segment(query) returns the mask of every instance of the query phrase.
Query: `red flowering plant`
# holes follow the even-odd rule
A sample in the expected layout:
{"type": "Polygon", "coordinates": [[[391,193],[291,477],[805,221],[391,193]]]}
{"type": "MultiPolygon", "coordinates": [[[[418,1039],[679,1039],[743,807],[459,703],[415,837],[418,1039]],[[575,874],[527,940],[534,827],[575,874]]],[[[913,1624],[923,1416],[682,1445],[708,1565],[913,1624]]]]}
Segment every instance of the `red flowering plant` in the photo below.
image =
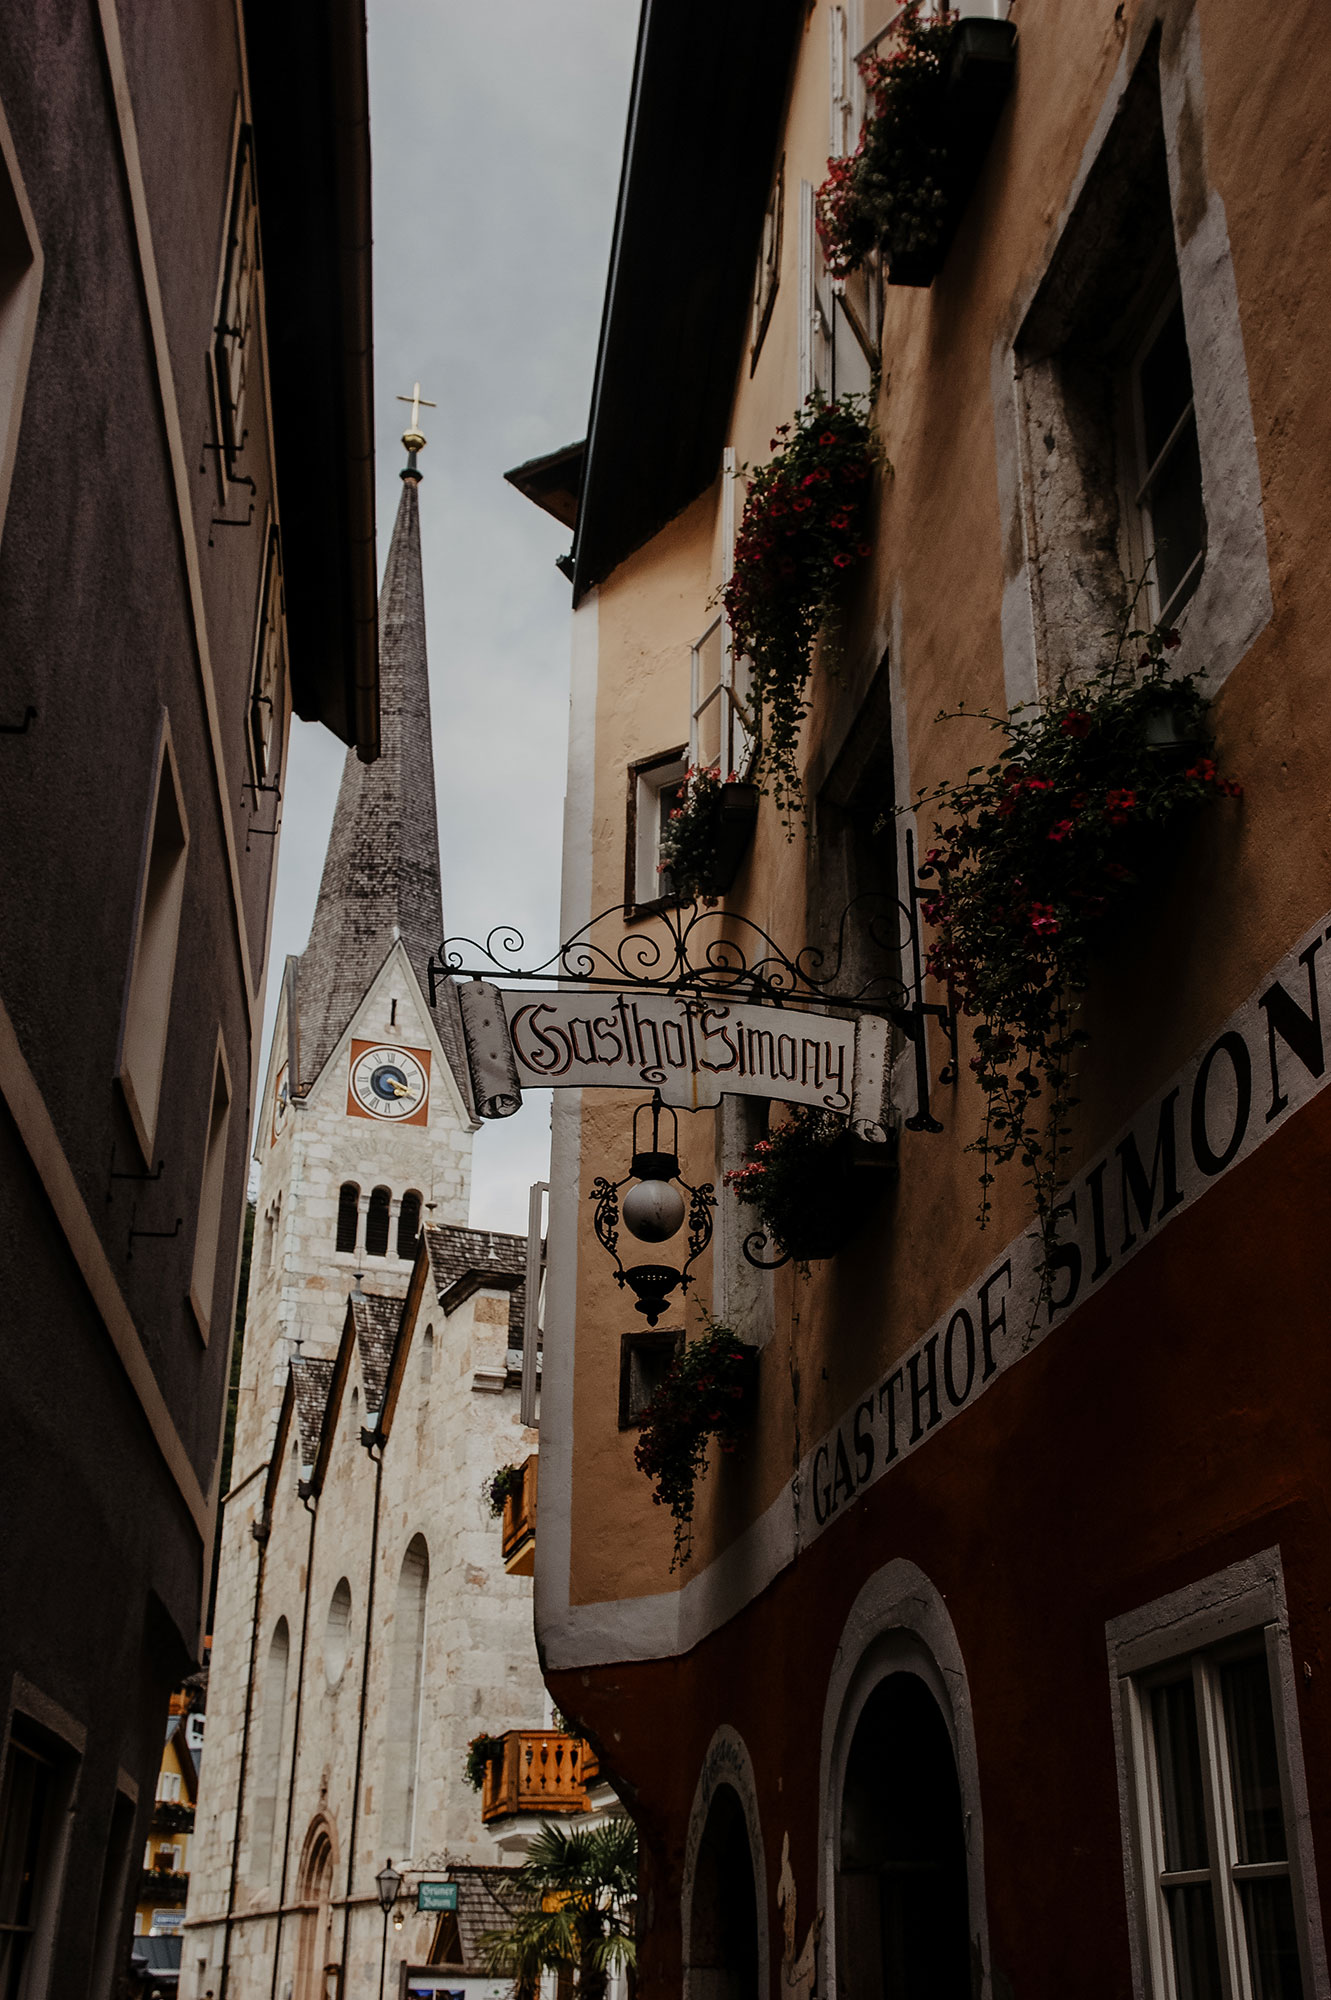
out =
{"type": "Polygon", "coordinates": [[[755,1209],[765,1234],[786,1254],[802,1262],[831,1258],[865,1218],[871,1186],[852,1166],[849,1130],[845,1120],[834,1113],[809,1106],[792,1107],[784,1123],[750,1146],[743,1165],[724,1174],[725,1185],[742,1201],[755,1209]]]}
{"type": "Polygon", "coordinates": [[[1054,1247],[1061,1162],[1068,1152],[1075,1051],[1089,1039],[1074,1017],[1091,977],[1094,940],[1106,916],[1128,896],[1159,849],[1162,832],[1219,795],[1238,796],[1242,788],[1221,776],[1206,749],[1207,703],[1196,674],[1171,679],[1167,657],[1180,642],[1176,631],[1129,629],[1112,661],[1035,712],[1018,709],[987,720],[1008,739],[1004,756],[918,798],[936,809],[935,844],[923,856],[919,877],[933,886],[921,909],[934,930],[925,969],[949,986],[963,1013],[976,1019],[973,1069],[987,1100],[983,1132],[974,1147],[982,1156],[980,1224],[987,1222],[995,1167],[1017,1158],[1026,1169],[1047,1254],[1054,1247]]]}
{"type": "Polygon", "coordinates": [[[725,787],[739,784],[738,774],[732,771],[723,782],[718,765],[688,767],[677,800],[661,828],[659,874],[668,879],[670,892],[684,901],[715,901],[719,894],[718,868],[725,814],[725,787]]]}
{"type": "Polygon", "coordinates": [[[863,397],[846,396],[830,404],[816,391],[790,423],[778,426],[769,462],[751,471],[731,577],[722,594],[736,649],[751,662],[754,696],[764,716],[757,776],[768,782],[788,826],[802,799],[796,757],[815,640],[834,605],[845,575],[870,553],[865,521],[875,449],[863,397]]]}
{"type": "Polygon", "coordinates": [[[704,1313],[705,1332],[683,1348],[643,1413],[635,1458],[638,1469],[654,1481],[654,1503],[668,1507],[674,1522],[672,1569],[689,1559],[691,1552],[695,1486],[705,1471],[709,1439],[715,1437],[723,1454],[737,1450],[750,1409],[758,1350],[745,1344],[725,1325],[704,1313]]]}
{"type": "Polygon", "coordinates": [[[931,257],[942,242],[948,219],[947,156],[944,135],[945,64],[956,16],[942,13],[921,20],[919,0],[911,0],[895,33],[888,55],[868,54],[859,63],[868,107],[855,153],[828,161],[828,176],[815,195],[817,228],[833,276],[851,275],[879,246],[886,246],[891,263],[931,257]]]}

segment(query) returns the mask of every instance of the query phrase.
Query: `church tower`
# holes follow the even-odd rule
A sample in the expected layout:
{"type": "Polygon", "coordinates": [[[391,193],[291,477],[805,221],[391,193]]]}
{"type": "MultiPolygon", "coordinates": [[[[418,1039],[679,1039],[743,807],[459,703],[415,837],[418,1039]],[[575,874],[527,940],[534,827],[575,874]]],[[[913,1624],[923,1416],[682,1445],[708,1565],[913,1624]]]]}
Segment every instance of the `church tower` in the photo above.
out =
{"type": "MultiPolygon", "coordinates": [[[[416,409],[380,603],[382,754],[371,766],[347,757],[307,950],[287,962],[255,1144],[260,1172],[234,1455],[224,1508],[207,1720],[181,1973],[181,2000],[309,2000],[375,1990],[384,1940],[374,1877],[391,1859],[409,1884],[443,1874],[488,1896],[537,1821],[519,1805],[518,1755],[562,1786],[554,1811],[589,1810],[570,1774],[580,1748],[554,1729],[532,1638],[530,1541],[507,1551],[483,1494],[503,1468],[534,1496],[536,1436],[519,1417],[526,1239],[467,1227],[473,1131],[448,993],[429,1006],[427,962],[443,934],[419,534],[420,436],[416,409]],[[503,1741],[515,1787],[503,1825],[467,1784],[468,1747],[478,1736],[503,1741]]],[[[403,1911],[393,1967],[449,1962],[465,1943],[444,1902],[403,1911]]]]}
{"type": "Polygon", "coordinates": [[[419,523],[419,430],[405,434],[410,454],[380,596],[381,756],[368,766],[348,751],[307,949],[286,963],[256,1147],[260,1173],[233,1480],[266,1454],[288,1361],[294,1356],[331,1356],[341,1334],[346,1302],[359,1272],[364,1289],[397,1296],[405,1291],[422,1223],[465,1225],[468,1214],[472,1119],[459,1080],[466,1075],[450,1013],[428,1007],[427,961],[443,932],[419,523]]]}

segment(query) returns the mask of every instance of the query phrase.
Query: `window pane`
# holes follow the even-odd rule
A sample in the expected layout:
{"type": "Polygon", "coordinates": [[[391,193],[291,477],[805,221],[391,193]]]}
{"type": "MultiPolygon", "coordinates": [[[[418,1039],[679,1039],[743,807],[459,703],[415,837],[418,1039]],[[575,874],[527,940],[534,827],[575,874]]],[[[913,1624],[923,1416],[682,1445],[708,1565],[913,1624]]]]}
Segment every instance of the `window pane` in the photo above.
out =
{"type": "Polygon", "coordinates": [[[1291,1886],[1287,1877],[1243,1882],[1240,1887],[1254,2000],[1302,2000],[1303,1987],[1298,1957],[1291,1886]]]}
{"type": "Polygon", "coordinates": [[[1193,1683],[1191,1677],[1154,1688],[1150,1698],[1163,1822],[1166,1872],[1209,1867],[1197,1717],[1193,1683]]]}
{"type": "Polygon", "coordinates": [[[1177,2000],[1221,2000],[1222,1993],[1211,1885],[1203,1882],[1165,1890],[1175,1976],[1177,2000]]]}
{"type": "MultiPolygon", "coordinates": [[[[684,786],[683,779],[662,787],[657,794],[658,824],[656,843],[656,852],[659,860],[661,836],[670,817],[680,807],[684,786]]],[[[674,882],[667,868],[657,868],[657,886],[648,890],[646,900],[656,896],[670,897],[675,894],[674,882]]]]}
{"type": "Polygon", "coordinates": [[[1205,516],[1203,507],[1200,463],[1195,421],[1190,420],[1178,437],[1153,482],[1148,496],[1155,558],[1155,574],[1160,606],[1176,613],[1194,589],[1200,570],[1190,578],[1187,592],[1174,603],[1170,602],[1187,572],[1205,546],[1205,516]]]}
{"type": "Polygon", "coordinates": [[[1140,366],[1140,387],[1145,448],[1145,469],[1149,470],[1191,398],[1193,391],[1181,303],[1176,303],[1140,366]]]}
{"type": "Polygon", "coordinates": [[[1275,1733],[1266,1658],[1257,1656],[1223,1665],[1220,1675],[1237,1834],[1238,1860],[1242,1863],[1260,1863],[1288,1858],[1275,1733]]]}

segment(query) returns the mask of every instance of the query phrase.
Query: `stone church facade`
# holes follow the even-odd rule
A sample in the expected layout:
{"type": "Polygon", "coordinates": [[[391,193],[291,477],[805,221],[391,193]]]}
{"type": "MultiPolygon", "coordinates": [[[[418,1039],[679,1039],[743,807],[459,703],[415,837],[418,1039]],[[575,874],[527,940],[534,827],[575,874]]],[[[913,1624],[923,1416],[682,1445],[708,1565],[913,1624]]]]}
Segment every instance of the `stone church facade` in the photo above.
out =
{"type": "MultiPolygon", "coordinates": [[[[462,1775],[469,1740],[549,1720],[533,1639],[530,1579],[506,1574],[482,1487],[497,1466],[526,1459],[537,1440],[518,1420],[525,1239],[467,1228],[473,1120],[450,1017],[427,1004],[426,957],[443,933],[426,667],[415,448],[411,451],[380,601],[383,755],[372,768],[348,758],[308,949],[287,965],[257,1136],[260,1181],[231,1487],[226,1503],[209,1694],[208,1754],[199,1807],[179,1991],[189,2000],[309,2000],[376,1989],[384,1927],[373,1878],[386,1862],[437,1874],[505,1859],[462,1775]]],[[[389,1933],[394,1967],[428,1960],[440,1919],[415,1915],[412,1894],[403,1931],[389,1933]]]]}

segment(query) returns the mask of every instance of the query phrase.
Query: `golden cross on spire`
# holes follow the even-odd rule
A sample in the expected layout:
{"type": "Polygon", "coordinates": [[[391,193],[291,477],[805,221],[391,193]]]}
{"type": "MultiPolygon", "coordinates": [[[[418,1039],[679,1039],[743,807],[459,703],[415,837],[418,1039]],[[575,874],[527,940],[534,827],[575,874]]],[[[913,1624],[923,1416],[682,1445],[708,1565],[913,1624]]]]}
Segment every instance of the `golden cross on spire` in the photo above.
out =
{"type": "Polygon", "coordinates": [[[435,408],[436,404],[421,397],[419,382],[416,382],[411,397],[398,395],[396,400],[411,404],[411,418],[408,430],[404,433],[402,441],[411,453],[424,448],[426,440],[420,429],[420,411],[422,407],[435,408]]]}

